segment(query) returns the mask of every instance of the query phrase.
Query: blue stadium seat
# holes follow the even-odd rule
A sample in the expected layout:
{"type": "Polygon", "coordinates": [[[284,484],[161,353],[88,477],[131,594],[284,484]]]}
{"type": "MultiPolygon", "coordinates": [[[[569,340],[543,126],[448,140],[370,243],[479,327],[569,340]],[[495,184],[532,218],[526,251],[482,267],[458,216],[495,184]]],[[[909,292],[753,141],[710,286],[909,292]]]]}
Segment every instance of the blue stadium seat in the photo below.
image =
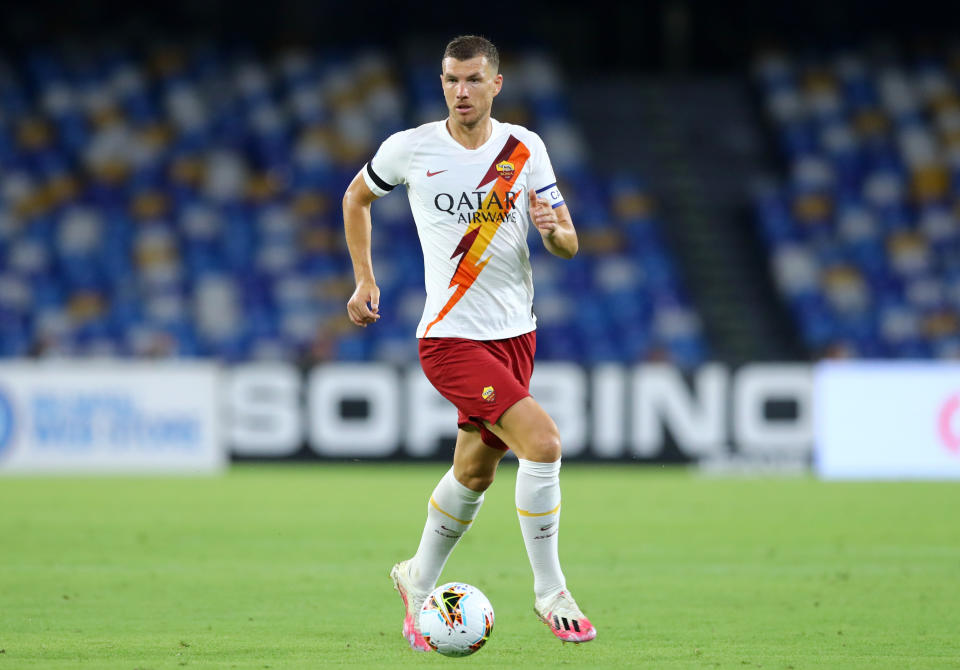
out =
{"type": "MultiPolygon", "coordinates": [[[[417,357],[413,334],[423,303],[422,258],[405,198],[396,194],[376,203],[374,247],[384,309],[379,327],[357,331],[346,323],[343,306],[352,289],[352,274],[342,241],[339,198],[357,170],[388,134],[443,114],[435,61],[414,66],[404,81],[373,51],[289,51],[268,55],[206,43],[187,47],[147,45],[142,52],[90,44],[81,60],[58,48],[33,49],[11,68],[0,70],[0,171],[0,355],[213,356],[229,361],[265,358],[412,361],[417,357]]],[[[546,359],[631,362],[667,356],[686,366],[706,359],[708,351],[697,319],[687,319],[686,329],[666,336],[653,330],[665,312],[692,313],[668,248],[661,239],[652,193],[635,174],[605,175],[596,170],[570,114],[557,67],[544,55],[531,51],[505,65],[519,84],[504,92],[500,110],[543,134],[582,238],[582,253],[571,262],[552,261],[532,234],[541,325],[540,352],[546,359]]],[[[939,261],[956,253],[947,235],[930,246],[939,261]]],[[[794,144],[815,144],[816,135],[803,126],[794,144]]],[[[775,238],[782,236],[782,214],[770,213],[775,238]]]]}
{"type": "Polygon", "coordinates": [[[915,62],[872,62],[869,56],[847,51],[833,60],[830,54],[801,58],[783,54],[762,56],[754,68],[765,106],[778,135],[787,171],[795,178],[758,194],[755,202],[757,225],[771,253],[779,290],[789,303],[812,354],[907,358],[957,357],[960,291],[952,290],[951,278],[960,272],[960,226],[953,204],[959,194],[956,160],[948,160],[949,125],[960,128],[956,105],[937,101],[955,100],[959,92],[942,56],[928,55],[915,62]],[[817,184],[797,182],[797,175],[814,175],[807,167],[817,162],[831,178],[817,184]]]}

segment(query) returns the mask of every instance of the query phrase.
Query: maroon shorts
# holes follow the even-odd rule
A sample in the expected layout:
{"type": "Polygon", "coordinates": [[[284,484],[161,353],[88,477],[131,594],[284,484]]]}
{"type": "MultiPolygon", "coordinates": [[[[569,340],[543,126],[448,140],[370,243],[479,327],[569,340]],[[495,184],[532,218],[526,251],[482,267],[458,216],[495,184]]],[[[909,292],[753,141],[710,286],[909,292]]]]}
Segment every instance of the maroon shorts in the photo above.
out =
{"type": "Polygon", "coordinates": [[[420,338],[419,343],[419,358],[425,375],[435,388],[458,409],[458,426],[472,425],[479,428],[482,441],[489,446],[506,450],[508,446],[485,427],[484,422],[496,423],[506,410],[523,398],[530,396],[529,385],[536,346],[536,333],[532,332],[506,339],[483,341],[458,338],[420,338]]]}

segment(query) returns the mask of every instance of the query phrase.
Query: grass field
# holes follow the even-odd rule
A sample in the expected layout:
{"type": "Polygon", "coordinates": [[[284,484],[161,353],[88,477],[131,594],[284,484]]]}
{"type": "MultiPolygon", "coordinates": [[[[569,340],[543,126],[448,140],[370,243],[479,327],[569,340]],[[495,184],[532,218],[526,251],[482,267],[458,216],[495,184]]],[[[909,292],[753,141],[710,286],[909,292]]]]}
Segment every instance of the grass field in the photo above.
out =
{"type": "Polygon", "coordinates": [[[497,624],[489,644],[472,658],[452,659],[409,651],[399,633],[403,610],[387,576],[391,564],[416,549],[428,493],[445,468],[438,465],[237,466],[221,478],[15,478],[0,482],[0,668],[162,669],[166,668],[471,667],[510,668],[960,668],[960,485],[940,483],[823,483],[810,479],[707,479],[685,471],[624,466],[565,467],[561,553],[570,586],[599,631],[598,640],[586,645],[560,645],[532,615],[531,578],[513,508],[513,466],[504,465],[473,530],[465,536],[443,575],[481,586],[496,607],[497,624]]]}

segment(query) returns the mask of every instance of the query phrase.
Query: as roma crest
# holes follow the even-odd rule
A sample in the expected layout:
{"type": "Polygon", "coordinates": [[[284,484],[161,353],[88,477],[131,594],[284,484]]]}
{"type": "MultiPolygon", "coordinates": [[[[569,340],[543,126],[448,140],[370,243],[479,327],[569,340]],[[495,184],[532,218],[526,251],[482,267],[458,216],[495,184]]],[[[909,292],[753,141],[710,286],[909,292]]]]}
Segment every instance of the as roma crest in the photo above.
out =
{"type": "Polygon", "coordinates": [[[513,177],[515,169],[514,165],[512,162],[504,160],[496,164],[495,168],[499,175],[505,180],[510,181],[513,177]]]}

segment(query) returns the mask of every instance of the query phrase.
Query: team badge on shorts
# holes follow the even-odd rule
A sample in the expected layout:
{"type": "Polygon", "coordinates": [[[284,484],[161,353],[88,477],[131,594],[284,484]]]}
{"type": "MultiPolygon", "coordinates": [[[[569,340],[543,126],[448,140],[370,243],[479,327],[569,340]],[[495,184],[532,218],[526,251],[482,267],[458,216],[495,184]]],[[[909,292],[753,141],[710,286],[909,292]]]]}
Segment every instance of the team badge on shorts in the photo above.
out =
{"type": "Polygon", "coordinates": [[[490,403],[495,402],[496,398],[496,394],[493,386],[486,386],[483,390],[481,396],[485,401],[490,403]]]}
{"type": "Polygon", "coordinates": [[[515,170],[515,166],[512,162],[504,160],[496,164],[495,168],[502,178],[508,181],[510,181],[513,176],[515,170]]]}

